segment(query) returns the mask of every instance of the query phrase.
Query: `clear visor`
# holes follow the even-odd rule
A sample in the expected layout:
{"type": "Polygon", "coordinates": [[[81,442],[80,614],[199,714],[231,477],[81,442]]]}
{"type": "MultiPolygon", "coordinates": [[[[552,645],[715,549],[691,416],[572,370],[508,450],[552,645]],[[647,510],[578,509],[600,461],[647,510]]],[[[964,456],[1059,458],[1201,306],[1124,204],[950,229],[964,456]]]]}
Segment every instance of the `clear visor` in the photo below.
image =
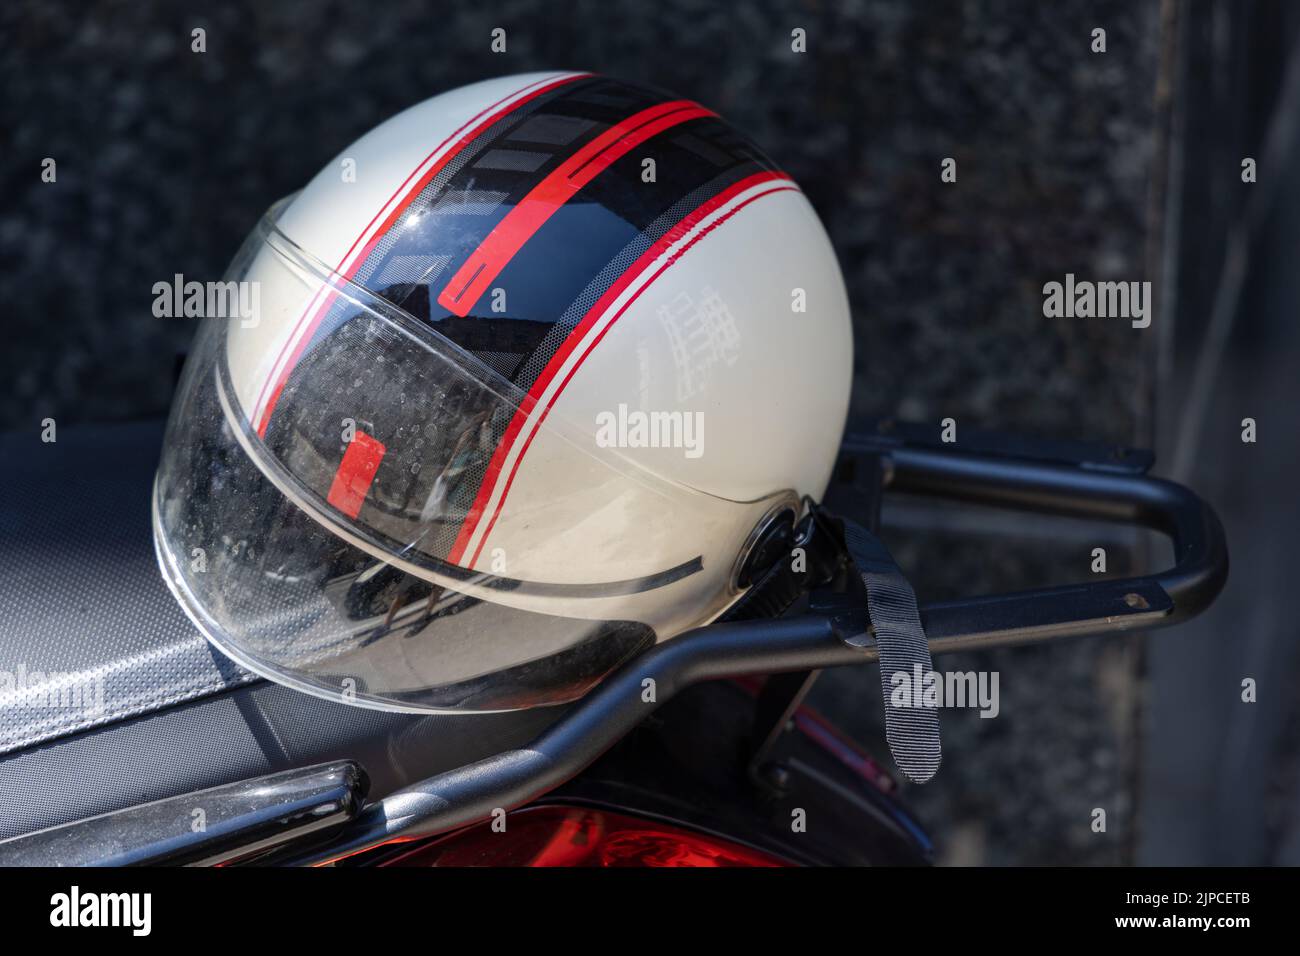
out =
{"type": "Polygon", "coordinates": [[[562,411],[530,397],[422,321],[324,267],[275,229],[273,211],[250,236],[220,287],[225,308],[209,308],[178,386],[154,491],[155,539],[165,578],[190,616],[216,646],[257,673],[310,692],[370,706],[414,710],[502,710],[570,700],[616,666],[659,640],[709,621],[735,599],[735,568],[745,541],[769,512],[791,505],[791,494],[745,503],[726,501],[664,479],[597,443],[597,424],[566,421],[562,411]]]}

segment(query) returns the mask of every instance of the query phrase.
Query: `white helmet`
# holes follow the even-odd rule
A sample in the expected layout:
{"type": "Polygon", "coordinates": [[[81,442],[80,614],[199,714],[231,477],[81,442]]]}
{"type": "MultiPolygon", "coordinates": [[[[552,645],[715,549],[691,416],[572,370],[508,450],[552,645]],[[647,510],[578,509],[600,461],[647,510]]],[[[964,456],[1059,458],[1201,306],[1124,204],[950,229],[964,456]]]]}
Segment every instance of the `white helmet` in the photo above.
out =
{"type": "Polygon", "coordinates": [[[202,323],[174,404],[154,493],[155,540],[165,578],[188,614],[217,647],[258,673],[304,690],[387,710],[501,710],[569,700],[645,647],[716,619],[743,594],[742,564],[759,528],[824,493],[846,418],[853,347],[846,295],[832,248],[807,198],[768,158],[712,112],[687,100],[587,73],[552,73],[488,80],[427,100],[381,125],[347,148],[299,193],[272,208],[237,255],[220,294],[253,306],[202,323]]]}

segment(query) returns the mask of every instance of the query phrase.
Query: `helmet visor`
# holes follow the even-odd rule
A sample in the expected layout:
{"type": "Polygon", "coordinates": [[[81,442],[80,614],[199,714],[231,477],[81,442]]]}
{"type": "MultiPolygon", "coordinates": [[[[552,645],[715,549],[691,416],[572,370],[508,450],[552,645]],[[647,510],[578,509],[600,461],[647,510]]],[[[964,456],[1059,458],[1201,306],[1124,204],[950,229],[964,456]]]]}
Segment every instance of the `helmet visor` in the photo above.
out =
{"type": "Polygon", "coordinates": [[[154,491],[155,540],[165,578],[187,612],[213,644],[256,672],[313,693],[394,710],[500,710],[571,700],[612,668],[655,642],[713,618],[738,595],[733,585],[737,553],[751,531],[786,496],[745,503],[725,501],[665,480],[597,442],[595,423],[568,422],[412,315],[327,269],[276,229],[272,213],[246,242],[221,286],[228,307],[210,309],[192,349],[175,399],[154,491]]]}

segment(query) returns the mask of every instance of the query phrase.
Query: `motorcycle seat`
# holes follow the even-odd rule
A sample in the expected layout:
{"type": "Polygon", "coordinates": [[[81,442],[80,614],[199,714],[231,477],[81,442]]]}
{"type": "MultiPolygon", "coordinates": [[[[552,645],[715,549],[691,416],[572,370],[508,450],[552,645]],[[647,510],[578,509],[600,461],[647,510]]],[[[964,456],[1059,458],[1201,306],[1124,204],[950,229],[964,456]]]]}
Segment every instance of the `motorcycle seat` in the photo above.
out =
{"type": "Polygon", "coordinates": [[[527,742],[559,715],[560,707],[497,714],[419,715],[386,713],[318,699],[260,679],[214,650],[176,604],[157,571],[150,521],[150,496],[163,430],[161,422],[59,429],[48,443],[37,430],[0,436],[5,481],[0,503],[0,839],[149,801],[325,760],[356,759],[370,775],[372,796],[380,796],[414,780],[527,742]]]}

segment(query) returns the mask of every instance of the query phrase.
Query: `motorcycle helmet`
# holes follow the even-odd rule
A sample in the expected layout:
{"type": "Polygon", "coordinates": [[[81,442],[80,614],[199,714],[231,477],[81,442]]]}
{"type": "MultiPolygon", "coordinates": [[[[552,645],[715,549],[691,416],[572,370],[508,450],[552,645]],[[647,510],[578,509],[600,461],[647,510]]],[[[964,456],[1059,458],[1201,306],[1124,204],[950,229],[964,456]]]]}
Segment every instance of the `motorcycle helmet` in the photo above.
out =
{"type": "Polygon", "coordinates": [[[204,290],[207,309],[178,386],[153,493],[154,540],[165,580],[189,616],[215,646],[254,672],[308,692],[373,707],[414,711],[505,710],[571,700],[632,655],[718,617],[745,592],[745,559],[774,516],[798,514],[828,483],[847,411],[853,347],[845,289],[829,242],[805,194],[772,161],[709,109],[655,90],[584,73],[547,73],[492,79],[434,97],[392,118],[350,145],[298,193],[272,207],[238,252],[224,281],[204,290]]]}

